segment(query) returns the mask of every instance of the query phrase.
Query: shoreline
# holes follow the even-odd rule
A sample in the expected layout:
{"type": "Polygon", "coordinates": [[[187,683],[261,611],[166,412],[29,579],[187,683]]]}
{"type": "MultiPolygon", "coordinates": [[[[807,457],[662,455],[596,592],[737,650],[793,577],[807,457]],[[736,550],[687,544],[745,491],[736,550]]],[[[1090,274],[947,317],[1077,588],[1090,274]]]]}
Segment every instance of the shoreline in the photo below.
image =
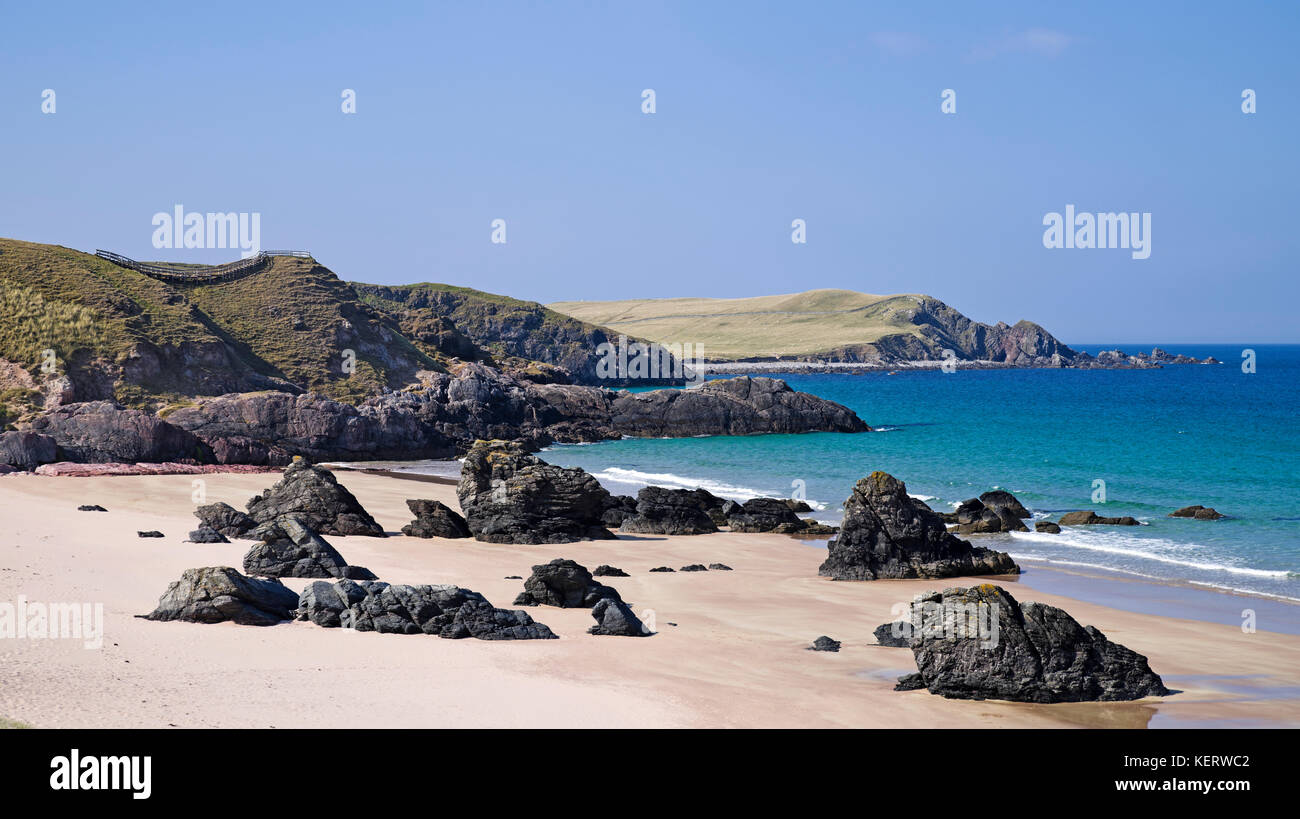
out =
{"type": "MultiPolygon", "coordinates": [[[[92,652],[68,640],[0,640],[0,716],[38,727],[305,727],[358,718],[373,726],[469,727],[1139,727],[1203,724],[1300,725],[1300,636],[1128,611],[1029,585],[1024,577],[989,578],[1020,599],[1046,601],[1147,657],[1177,694],[1128,702],[1039,704],[944,699],[925,692],[895,692],[894,679],[915,667],[910,651],[875,646],[871,630],[892,619],[892,608],[927,590],[980,583],[982,577],[840,583],[816,576],[823,555],[784,535],[724,533],[696,536],[642,536],[535,547],[404,537],[396,532],[411,518],[404,501],[415,494],[458,506],[452,486],[342,469],[338,476],[391,536],[326,538],[349,560],[394,583],[453,583],[482,593],[496,605],[509,607],[531,565],[566,556],[591,568],[605,562],[626,569],[630,578],[608,578],[638,612],[653,611],[658,634],[646,640],[588,636],[589,609],[529,608],[560,640],[503,642],[357,633],[294,621],[266,627],[140,621],[186,567],[240,564],[250,542],[195,544],[180,542],[194,525],[191,478],[183,475],[125,476],[62,483],[28,475],[0,481],[0,512],[10,524],[0,536],[0,599],[104,602],[104,648],[92,652]],[[650,567],[716,561],[731,565],[733,572],[649,573],[650,567]],[[845,642],[837,655],[804,650],[821,633],[845,642]],[[100,503],[108,513],[72,512],[81,503],[100,503]],[[163,539],[136,537],[145,528],[165,532],[163,539]]],[[[239,506],[276,480],[271,475],[226,473],[209,476],[206,500],[239,506]]],[[[284,584],[299,592],[309,581],[289,577],[284,584]]]]}

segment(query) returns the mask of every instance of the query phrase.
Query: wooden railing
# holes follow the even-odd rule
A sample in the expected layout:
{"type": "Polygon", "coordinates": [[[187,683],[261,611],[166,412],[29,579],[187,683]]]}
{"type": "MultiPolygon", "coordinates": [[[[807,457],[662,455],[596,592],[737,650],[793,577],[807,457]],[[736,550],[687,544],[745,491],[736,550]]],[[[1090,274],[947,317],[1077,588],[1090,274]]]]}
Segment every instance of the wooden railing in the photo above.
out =
{"type": "Polygon", "coordinates": [[[207,283],[231,280],[264,269],[274,256],[290,256],[300,258],[313,258],[309,252],[280,250],[262,251],[251,257],[219,265],[201,265],[187,266],[139,262],[111,251],[97,250],[95,255],[121,267],[137,271],[162,280],[185,283],[207,283]]]}

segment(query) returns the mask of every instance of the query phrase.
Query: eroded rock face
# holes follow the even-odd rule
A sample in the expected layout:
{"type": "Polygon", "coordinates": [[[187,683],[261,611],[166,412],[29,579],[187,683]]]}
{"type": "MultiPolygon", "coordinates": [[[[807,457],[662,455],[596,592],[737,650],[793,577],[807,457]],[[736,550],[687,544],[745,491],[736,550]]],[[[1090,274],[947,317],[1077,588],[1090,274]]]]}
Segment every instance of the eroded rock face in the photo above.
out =
{"type": "Polygon", "coordinates": [[[529,544],[574,542],[578,540],[615,538],[602,521],[612,498],[593,476],[578,468],[567,469],[547,464],[529,453],[519,443],[495,440],[477,442],[464,459],[457,493],[470,530],[478,540],[487,542],[529,544]]]}
{"type": "Polygon", "coordinates": [[[647,637],[653,634],[635,614],[627,604],[618,599],[602,598],[592,607],[592,616],[598,623],[589,629],[589,634],[613,636],[647,637]]]}
{"type": "Polygon", "coordinates": [[[319,534],[385,536],[385,532],[347,489],[338,483],[334,475],[328,469],[310,464],[306,459],[298,457],[285,470],[280,481],[261,495],[250,499],[247,506],[249,516],[259,524],[268,523],[285,516],[295,516],[307,527],[319,534]]]}
{"type": "Polygon", "coordinates": [[[531,576],[525,581],[524,590],[516,599],[514,605],[532,606],[537,605],[547,605],[565,608],[590,608],[603,599],[621,600],[617,590],[595,581],[592,574],[583,566],[570,559],[555,559],[546,564],[535,565],[531,576]]]}
{"type": "Polygon", "coordinates": [[[1226,516],[1212,508],[1205,507],[1201,505],[1194,505],[1181,508],[1171,513],[1168,517],[1185,518],[1193,518],[1197,520],[1217,520],[1226,516]]]}
{"type": "Polygon", "coordinates": [[[1094,511],[1089,510],[1085,511],[1074,511],[1063,514],[1059,520],[1059,525],[1128,525],[1133,526],[1140,525],[1139,521],[1130,516],[1114,517],[1105,517],[1097,515],[1094,511]]]}
{"type": "Polygon", "coordinates": [[[204,527],[209,528],[229,538],[243,538],[257,526],[257,522],[246,514],[222,502],[218,502],[198,507],[194,513],[204,527]]]}
{"type": "Polygon", "coordinates": [[[374,580],[376,575],[362,567],[349,565],[339,552],[322,538],[297,516],[286,515],[259,526],[252,535],[261,542],[251,548],[244,558],[244,570],[247,574],[266,577],[332,578],[345,578],[355,580],[374,580]]]}
{"type": "Polygon", "coordinates": [[[415,519],[401,530],[404,535],[425,538],[441,537],[446,538],[469,538],[471,533],[465,519],[458,513],[439,501],[424,499],[408,499],[406,503],[411,512],[415,515],[415,519]]]}
{"type": "Polygon", "coordinates": [[[651,486],[640,489],[637,496],[636,515],[623,521],[622,531],[634,533],[678,535],[692,535],[718,532],[717,527],[698,493],[704,490],[671,489],[651,486]]]}
{"type": "Polygon", "coordinates": [[[556,639],[556,635],[546,626],[536,622],[525,612],[494,608],[480,593],[452,585],[392,585],[380,582],[341,580],[334,584],[321,581],[313,582],[304,590],[298,603],[297,617],[327,628],[338,627],[383,633],[436,635],[448,639],[474,638],[483,640],[556,639]]]}
{"type": "Polygon", "coordinates": [[[828,543],[829,558],[820,566],[819,575],[838,580],[872,580],[884,578],[937,578],[964,575],[1019,574],[1019,567],[1004,553],[974,546],[948,532],[940,516],[908,495],[905,484],[887,473],[877,471],[859,481],[844,506],[845,513],[839,534],[828,543]]]}
{"type": "Polygon", "coordinates": [[[211,461],[213,456],[209,448],[193,434],[158,417],[142,411],[124,408],[112,401],[92,401],[61,406],[37,417],[30,423],[30,432],[47,436],[56,442],[63,459],[82,463],[143,462],[178,462],[211,461]]]}
{"type": "Polygon", "coordinates": [[[30,470],[42,464],[51,463],[57,460],[57,445],[54,438],[27,430],[0,432],[0,464],[8,465],[24,470],[30,470]]]}
{"type": "Polygon", "coordinates": [[[155,610],[143,618],[160,621],[178,620],[201,623],[233,622],[243,625],[270,625],[290,619],[298,603],[298,595],[277,581],[248,578],[229,566],[185,569],[181,579],[170,584],[155,610]]]}
{"type": "Polygon", "coordinates": [[[1160,677],[1151,670],[1145,657],[1108,639],[1094,627],[1081,625],[1061,609],[1038,603],[1019,603],[1001,587],[988,584],[970,588],[954,588],[922,596],[913,608],[911,620],[915,631],[911,646],[918,668],[919,680],[911,679],[906,686],[925,687],[932,693],[959,699],[1000,699],[1029,702],[1118,701],[1169,695],[1160,677]],[[954,636],[927,631],[926,605],[952,619],[954,636]],[[972,628],[970,613],[987,619],[988,628],[972,628]]]}

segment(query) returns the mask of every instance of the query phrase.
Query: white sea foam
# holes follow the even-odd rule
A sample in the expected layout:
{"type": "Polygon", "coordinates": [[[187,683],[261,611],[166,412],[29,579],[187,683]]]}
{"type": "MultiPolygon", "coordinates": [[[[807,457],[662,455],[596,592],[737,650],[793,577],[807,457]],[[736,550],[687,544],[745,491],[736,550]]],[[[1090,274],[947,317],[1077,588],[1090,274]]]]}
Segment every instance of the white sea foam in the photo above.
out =
{"type": "MultiPolygon", "coordinates": [[[[691,489],[702,488],[719,497],[741,501],[759,497],[781,497],[779,493],[766,492],[762,490],[708,479],[682,476],[671,473],[652,473],[617,467],[609,467],[593,474],[598,480],[636,486],[658,486],[670,488],[691,489]]],[[[805,500],[811,508],[818,511],[826,509],[826,504],[812,499],[805,500]]]]}
{"type": "Polygon", "coordinates": [[[1034,532],[1010,534],[1013,540],[1025,541],[1040,545],[1074,548],[1208,571],[1222,572],[1246,576],[1277,579],[1286,578],[1289,573],[1284,570],[1266,570],[1174,557],[1154,550],[1181,551],[1206,548],[1197,544],[1179,544],[1168,540],[1152,538],[1134,538],[1111,533],[1089,533],[1085,535],[1072,533],[1066,528],[1058,535],[1034,532]]]}

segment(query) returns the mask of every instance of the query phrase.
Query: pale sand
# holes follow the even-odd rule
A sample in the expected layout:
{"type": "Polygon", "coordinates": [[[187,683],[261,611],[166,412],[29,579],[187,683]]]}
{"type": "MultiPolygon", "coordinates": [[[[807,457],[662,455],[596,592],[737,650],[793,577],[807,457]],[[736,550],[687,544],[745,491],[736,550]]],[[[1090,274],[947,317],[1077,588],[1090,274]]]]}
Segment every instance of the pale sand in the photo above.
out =
{"type": "MultiPolygon", "coordinates": [[[[893,692],[894,678],[915,668],[908,650],[874,646],[871,631],[917,592],[977,580],[838,583],[816,577],[824,552],[779,535],[652,536],[549,546],[506,546],[466,540],[328,537],[347,559],[397,583],[454,583],[482,592],[496,605],[509,607],[518,591],[532,564],[568,556],[591,568],[606,562],[631,572],[630,578],[607,578],[637,610],[654,609],[659,635],[644,639],[589,636],[589,610],[528,609],[562,638],[554,641],[491,642],[353,632],[297,622],[266,628],[150,622],[132,617],[151,611],[162,591],[188,567],[241,564],[249,541],[210,546],[182,542],[194,525],[191,475],[61,478],[22,475],[0,477],[0,601],[103,602],[107,632],[102,650],[86,650],[78,640],[0,640],[0,716],[39,727],[459,727],[588,726],[963,727],[999,726],[1300,725],[1300,637],[1124,612],[1006,584],[1019,599],[1051,602],[1146,656],[1178,695],[1133,703],[1036,705],[948,700],[923,692],[893,692]],[[726,562],[734,572],[647,574],[650,567],[726,562]],[[804,650],[821,633],[845,642],[838,655],[804,650]],[[108,513],[77,512],[78,504],[107,506],[108,513]],[[163,531],[165,539],[137,538],[146,528],[163,531]]],[[[453,487],[342,471],[339,476],[390,533],[411,520],[404,499],[430,496],[456,506],[453,487]]],[[[279,478],[275,475],[206,474],[207,499],[243,507],[248,498],[279,478]]]]}

